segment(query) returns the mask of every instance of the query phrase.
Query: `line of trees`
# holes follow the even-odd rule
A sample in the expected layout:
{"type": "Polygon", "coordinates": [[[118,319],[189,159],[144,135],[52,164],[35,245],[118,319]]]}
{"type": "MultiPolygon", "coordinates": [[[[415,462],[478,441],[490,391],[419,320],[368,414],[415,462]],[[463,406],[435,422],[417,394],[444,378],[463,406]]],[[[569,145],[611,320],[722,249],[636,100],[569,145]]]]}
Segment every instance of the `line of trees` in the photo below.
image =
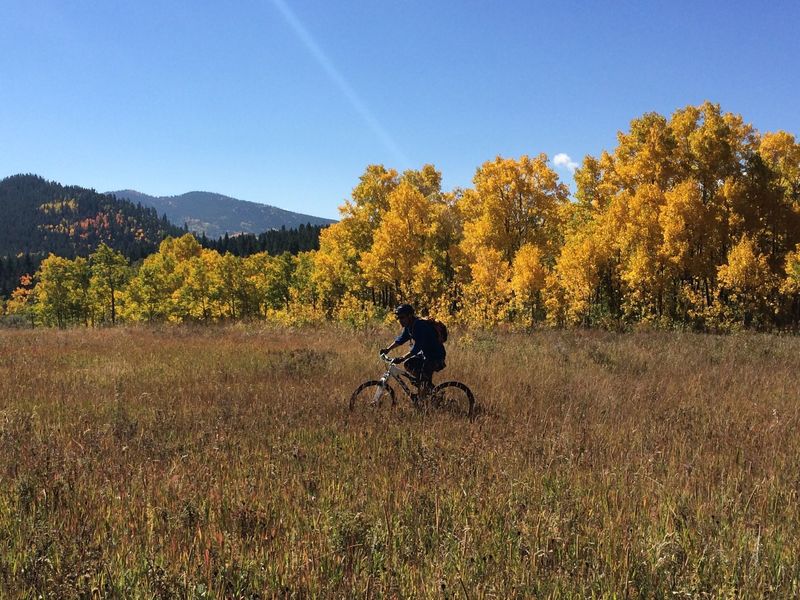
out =
{"type": "Polygon", "coordinates": [[[261,252],[243,258],[203,248],[193,235],[187,234],[179,238],[166,238],[157,250],[134,268],[122,254],[103,244],[87,258],[66,259],[52,254],[43,260],[34,277],[25,276],[6,304],[6,312],[24,319],[32,325],[58,326],[114,324],[118,322],[158,322],[209,321],[223,319],[266,318],[271,311],[285,310],[292,301],[301,301],[299,294],[302,287],[296,279],[310,268],[310,253],[271,255],[261,252]]]}
{"type": "Polygon", "coordinates": [[[215,250],[222,254],[230,253],[236,256],[247,256],[261,252],[266,252],[272,255],[288,252],[294,254],[301,252],[318,249],[320,233],[325,226],[309,224],[300,224],[297,228],[287,228],[283,226],[279,229],[270,230],[257,235],[248,233],[230,236],[226,233],[223,237],[216,239],[209,239],[204,234],[198,239],[203,247],[215,250]]]}
{"type": "MultiPolygon", "coordinates": [[[[324,226],[302,225],[295,229],[282,228],[265,232],[258,235],[246,234],[230,236],[226,235],[218,239],[210,239],[203,235],[197,238],[203,248],[215,250],[221,254],[230,253],[236,256],[243,257],[262,252],[275,255],[287,252],[294,255],[305,251],[318,249],[320,233],[324,226]]],[[[33,254],[27,253],[16,256],[0,256],[0,299],[8,299],[18,286],[23,275],[32,276],[38,269],[43,259],[49,254],[40,252],[33,254]]],[[[120,252],[135,266],[146,256],[152,253],[159,245],[154,242],[150,251],[143,255],[136,249],[125,248],[120,252]]],[[[90,253],[80,249],[77,254],[85,257],[90,253]]],[[[69,252],[66,256],[75,256],[76,252],[69,252]]]]}
{"type": "Polygon", "coordinates": [[[333,319],[366,321],[399,302],[410,302],[439,318],[486,326],[500,323],[605,326],[636,324],[703,329],[799,327],[800,321],[800,146],[789,132],[760,134],[737,115],[722,112],[719,105],[709,103],[680,109],[669,118],[652,112],[632,121],[628,131],[619,133],[617,148],[598,157],[587,156],[575,174],[576,192],[573,200],[544,155],[489,160],[476,170],[472,188],[443,191],[440,172],[431,165],[401,173],[380,165],[370,165],[341,209],[341,221],[321,231],[318,250],[275,256],[259,253],[243,258],[203,248],[190,236],[167,240],[135,270],[121,264],[96,272],[99,259],[91,258],[70,281],[72,309],[56,312],[50,267],[62,259],[49,257],[33,280],[15,292],[8,311],[30,310],[34,320],[57,325],[118,320],[167,321],[261,318],[295,321],[333,319]],[[95,302],[89,312],[78,301],[84,292],[95,302]],[[127,274],[111,283],[114,268],[127,274]]]}

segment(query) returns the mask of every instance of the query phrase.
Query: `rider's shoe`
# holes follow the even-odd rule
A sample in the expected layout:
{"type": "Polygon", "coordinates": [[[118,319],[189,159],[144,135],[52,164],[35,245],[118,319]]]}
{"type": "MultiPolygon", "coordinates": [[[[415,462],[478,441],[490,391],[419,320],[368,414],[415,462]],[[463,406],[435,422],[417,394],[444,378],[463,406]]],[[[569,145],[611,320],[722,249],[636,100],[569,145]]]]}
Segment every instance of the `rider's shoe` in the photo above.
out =
{"type": "Polygon", "coordinates": [[[419,388],[419,399],[425,399],[431,395],[433,388],[432,384],[428,382],[421,382],[419,388]]]}

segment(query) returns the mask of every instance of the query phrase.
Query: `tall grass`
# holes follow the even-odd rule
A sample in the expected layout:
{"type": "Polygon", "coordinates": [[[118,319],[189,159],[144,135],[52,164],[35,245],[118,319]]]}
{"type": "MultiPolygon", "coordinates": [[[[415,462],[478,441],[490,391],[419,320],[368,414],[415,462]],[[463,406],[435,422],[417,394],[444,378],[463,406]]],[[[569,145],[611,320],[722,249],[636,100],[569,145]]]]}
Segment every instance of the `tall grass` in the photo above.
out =
{"type": "Polygon", "coordinates": [[[455,334],[449,346],[447,378],[460,378],[472,387],[483,410],[474,424],[439,413],[419,413],[406,404],[383,414],[349,414],[345,402],[355,385],[380,373],[376,352],[394,332],[235,326],[216,328],[126,328],[86,331],[0,331],[0,597],[97,597],[140,598],[376,597],[793,597],[800,591],[800,512],[797,505],[800,482],[800,338],[756,335],[720,337],[673,333],[615,334],[583,331],[522,334],[455,334]]]}

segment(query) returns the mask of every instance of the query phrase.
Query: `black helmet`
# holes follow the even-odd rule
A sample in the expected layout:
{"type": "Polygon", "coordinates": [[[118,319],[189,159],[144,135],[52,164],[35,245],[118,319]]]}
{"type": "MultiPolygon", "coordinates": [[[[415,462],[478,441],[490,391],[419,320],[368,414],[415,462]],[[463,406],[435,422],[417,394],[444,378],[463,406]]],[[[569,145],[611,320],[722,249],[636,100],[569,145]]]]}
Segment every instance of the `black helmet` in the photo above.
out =
{"type": "Polygon", "coordinates": [[[397,317],[409,315],[412,316],[414,315],[414,310],[412,305],[406,304],[401,304],[394,309],[394,313],[397,317]]]}

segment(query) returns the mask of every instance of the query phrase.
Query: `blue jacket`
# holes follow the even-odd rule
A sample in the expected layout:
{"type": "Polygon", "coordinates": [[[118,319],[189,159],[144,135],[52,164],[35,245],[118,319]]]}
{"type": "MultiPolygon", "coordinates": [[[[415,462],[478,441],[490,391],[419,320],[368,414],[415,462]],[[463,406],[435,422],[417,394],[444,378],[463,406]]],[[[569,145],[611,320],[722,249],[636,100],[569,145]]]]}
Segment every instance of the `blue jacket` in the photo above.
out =
{"type": "Polygon", "coordinates": [[[413,356],[422,352],[427,359],[445,361],[446,351],[443,344],[439,342],[438,335],[434,326],[430,321],[423,319],[415,318],[409,327],[405,327],[400,335],[396,338],[395,343],[399,345],[411,340],[414,342],[410,351],[413,356]]]}

